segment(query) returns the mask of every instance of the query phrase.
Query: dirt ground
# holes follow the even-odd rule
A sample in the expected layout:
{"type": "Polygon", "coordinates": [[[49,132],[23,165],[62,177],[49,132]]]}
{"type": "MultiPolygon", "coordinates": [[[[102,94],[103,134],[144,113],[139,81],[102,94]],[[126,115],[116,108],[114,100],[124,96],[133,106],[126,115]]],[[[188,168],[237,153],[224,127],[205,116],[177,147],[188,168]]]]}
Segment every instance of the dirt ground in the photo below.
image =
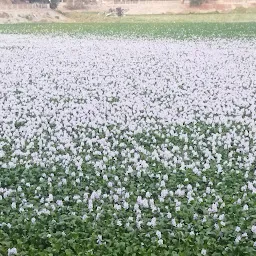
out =
{"type": "Polygon", "coordinates": [[[11,23],[17,23],[38,22],[70,22],[70,19],[60,13],[57,12],[50,9],[9,9],[11,10],[5,9],[0,10],[0,24],[11,23]]]}

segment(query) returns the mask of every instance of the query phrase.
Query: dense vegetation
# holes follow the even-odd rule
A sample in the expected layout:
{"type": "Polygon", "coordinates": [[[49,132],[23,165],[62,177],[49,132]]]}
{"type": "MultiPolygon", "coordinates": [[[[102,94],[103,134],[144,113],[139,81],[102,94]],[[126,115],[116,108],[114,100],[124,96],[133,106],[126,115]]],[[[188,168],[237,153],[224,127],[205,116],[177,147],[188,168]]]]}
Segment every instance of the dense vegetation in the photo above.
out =
{"type": "Polygon", "coordinates": [[[81,36],[90,34],[91,35],[133,37],[150,37],[173,38],[177,39],[196,38],[256,38],[256,22],[246,23],[247,22],[240,23],[233,23],[105,23],[65,24],[14,24],[0,25],[0,33],[11,34],[29,34],[33,33],[40,34],[61,34],[81,36]]]}
{"type": "Polygon", "coordinates": [[[256,255],[256,114],[256,72],[255,26],[251,23],[245,24],[100,24],[93,25],[65,24],[2,25],[0,39],[0,249],[0,255],[46,256],[79,255],[169,255],[173,256],[224,255],[256,255]]]}

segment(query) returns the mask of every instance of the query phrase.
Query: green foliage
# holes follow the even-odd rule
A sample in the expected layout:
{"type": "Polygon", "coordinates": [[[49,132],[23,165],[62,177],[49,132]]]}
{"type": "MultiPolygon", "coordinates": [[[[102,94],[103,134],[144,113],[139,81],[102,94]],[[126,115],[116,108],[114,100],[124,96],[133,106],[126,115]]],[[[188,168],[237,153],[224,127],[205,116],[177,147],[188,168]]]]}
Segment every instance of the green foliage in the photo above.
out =
{"type": "MultiPolygon", "coordinates": [[[[221,195],[226,204],[222,211],[228,221],[225,226],[215,229],[213,219],[207,218],[205,223],[193,219],[193,215],[197,213],[200,219],[206,216],[210,202],[205,200],[200,204],[192,202],[176,214],[174,202],[162,203],[155,196],[155,204],[164,212],[167,205],[177,220],[182,219],[184,223],[184,228],[173,228],[168,219],[158,216],[158,223],[156,229],[161,230],[164,242],[163,246],[158,244],[155,237],[155,230],[145,226],[139,231],[133,223],[128,230],[124,226],[118,227],[113,223],[113,217],[116,211],[110,203],[103,208],[103,216],[96,222],[94,212],[84,220],[80,217],[87,209],[87,204],[65,203],[66,207],[53,212],[49,215],[38,215],[35,223],[31,223],[31,218],[35,216],[34,212],[41,204],[33,198],[35,187],[40,183],[42,195],[47,196],[50,191],[55,191],[56,198],[69,194],[70,189],[73,193],[82,194],[84,190],[89,184],[87,179],[83,179],[74,187],[71,183],[59,188],[57,180],[52,180],[51,188],[47,183],[38,182],[39,178],[43,172],[50,174],[51,170],[33,167],[28,172],[20,166],[14,170],[1,169],[1,187],[15,187],[16,182],[26,177],[31,185],[22,191],[27,199],[34,200],[34,209],[27,210],[25,214],[10,209],[10,199],[1,200],[0,212],[0,223],[11,223],[11,229],[3,225],[0,231],[0,254],[5,255],[8,248],[16,247],[20,255],[29,256],[42,256],[51,255],[55,256],[74,255],[117,255],[140,255],[144,256],[153,255],[199,256],[203,247],[207,250],[207,255],[252,255],[256,253],[250,243],[255,237],[249,230],[248,239],[236,246],[234,242],[236,235],[233,231],[237,225],[246,230],[256,220],[255,195],[248,196],[249,212],[244,213],[233,203],[244,196],[240,188],[244,181],[243,170],[237,171],[235,166],[228,167],[220,174],[216,173],[216,159],[210,163],[210,168],[204,171],[204,175],[211,178],[217,194],[221,195]],[[193,224],[195,235],[191,235],[186,225],[190,223],[193,224]],[[102,243],[97,243],[97,238],[100,233],[103,239],[102,243]],[[71,215],[74,211],[77,215],[71,215]]],[[[168,174],[169,178],[165,185],[173,191],[182,182],[187,179],[194,186],[199,182],[198,193],[202,198],[205,191],[205,186],[200,176],[195,175],[190,169],[186,170],[181,169],[176,173],[171,172],[169,168],[163,166],[155,160],[151,160],[149,168],[154,173],[168,174]]],[[[167,139],[172,144],[183,148],[186,143],[181,139],[168,134],[163,128],[160,135],[157,130],[150,133],[140,133],[135,136],[135,140],[149,150],[153,143],[160,145],[167,139]]],[[[221,128],[224,134],[228,129],[224,126],[211,126],[198,122],[199,123],[184,126],[176,127],[176,131],[182,131],[188,134],[188,146],[193,145],[202,158],[204,153],[195,146],[193,132],[197,131],[199,135],[216,132],[221,128]]],[[[126,186],[127,190],[134,192],[133,198],[137,196],[137,190],[151,191],[153,197],[158,188],[157,180],[142,176],[131,176],[126,186]]],[[[101,178],[97,177],[92,166],[83,165],[83,171],[90,179],[90,190],[96,189],[101,184],[102,190],[107,191],[107,187],[101,178]]],[[[134,214],[132,209],[125,210],[123,209],[118,212],[119,219],[126,219],[134,214]]],[[[223,156],[222,163],[228,158],[229,150],[219,145],[216,150],[223,156]]],[[[108,175],[117,175],[123,180],[124,172],[121,167],[108,175]]],[[[58,177],[61,178],[65,171],[58,167],[58,177]]],[[[144,219],[152,215],[144,209],[144,219]]],[[[114,162],[109,162],[108,165],[118,164],[119,159],[114,162]]],[[[244,125],[240,127],[241,132],[247,129],[244,125]]],[[[181,202],[186,202],[187,198],[180,198],[181,202]]],[[[98,130],[99,137],[104,136],[98,130]]],[[[221,224],[217,219],[216,223],[221,224]]]]}
{"type": "Polygon", "coordinates": [[[251,22],[235,23],[185,23],[180,22],[178,23],[104,23],[68,24],[8,24],[0,25],[0,33],[19,34],[49,34],[77,36],[78,37],[86,35],[114,36],[131,37],[172,38],[181,40],[191,38],[210,38],[214,39],[219,38],[256,38],[256,28],[255,23],[251,22]]]}
{"type": "MultiPolygon", "coordinates": [[[[24,166],[18,166],[14,169],[0,169],[0,187],[15,189],[11,197],[3,198],[0,202],[0,255],[7,255],[8,248],[17,248],[19,256],[55,256],[74,255],[89,256],[100,255],[112,256],[127,255],[156,256],[160,255],[173,256],[200,256],[203,248],[207,251],[207,255],[217,256],[256,255],[256,251],[253,246],[256,236],[251,232],[250,227],[255,224],[256,215],[255,194],[251,193],[245,194],[240,187],[245,184],[244,170],[236,165],[227,165],[230,150],[222,145],[216,145],[216,152],[222,156],[221,165],[225,167],[222,173],[216,172],[217,160],[212,159],[203,174],[211,179],[216,195],[220,195],[225,204],[221,210],[228,221],[222,226],[218,219],[209,218],[208,210],[212,201],[210,195],[206,198],[205,193],[207,184],[202,181],[202,177],[195,174],[192,169],[178,169],[176,173],[155,159],[147,159],[152,176],[145,175],[137,176],[132,173],[129,177],[129,181],[122,184],[128,191],[132,191],[130,201],[135,202],[139,191],[150,191],[157,207],[164,213],[168,210],[178,221],[183,220],[183,226],[175,229],[171,224],[171,220],[156,213],[158,221],[155,228],[148,227],[144,222],[143,230],[138,229],[133,221],[129,227],[117,226],[114,222],[117,218],[124,220],[134,216],[134,209],[122,209],[118,212],[114,209],[113,202],[95,202],[95,207],[102,207],[101,217],[96,221],[97,214],[93,212],[89,213],[86,219],[81,217],[89,211],[86,203],[78,203],[74,201],[64,202],[64,207],[46,214],[37,215],[36,211],[46,207],[39,200],[35,193],[36,187],[40,186],[40,197],[46,197],[54,191],[55,200],[62,198],[66,195],[75,194],[83,197],[84,192],[90,193],[100,187],[103,193],[111,193],[106,181],[96,175],[94,167],[86,164],[82,165],[83,176],[80,183],[75,184],[75,178],[70,177],[66,185],[59,186],[59,182],[65,175],[65,170],[56,166],[55,172],[50,168],[31,166],[28,171],[24,166]],[[205,199],[200,203],[196,200],[187,205],[187,197],[180,197],[182,210],[176,213],[174,200],[159,202],[159,183],[157,175],[167,174],[169,178],[166,182],[166,187],[174,192],[178,184],[188,185],[188,181],[194,187],[198,184],[197,195],[205,199]],[[13,198],[20,206],[22,199],[16,189],[22,178],[31,185],[23,187],[23,197],[33,204],[33,208],[27,208],[25,213],[11,207],[13,198]],[[241,241],[238,246],[234,242],[237,235],[234,231],[237,225],[247,232],[248,238],[241,241]],[[240,198],[250,207],[246,213],[236,203],[240,198]],[[155,234],[155,230],[161,230],[163,245],[158,244],[155,234]],[[47,179],[40,181],[44,172],[48,178],[53,171],[55,175],[48,184],[47,179]],[[97,241],[100,234],[102,238],[102,243],[97,241]],[[191,234],[190,224],[192,225],[194,234],[191,234]],[[198,219],[193,219],[196,212],[198,219]],[[205,215],[205,221],[201,223],[205,215]],[[33,224],[32,218],[36,218],[33,224]],[[216,223],[219,228],[215,228],[216,223]]],[[[15,33],[66,34],[79,37],[89,34],[114,36],[119,35],[126,37],[161,37],[178,39],[195,38],[256,38],[256,27],[254,23],[213,24],[105,24],[36,24],[0,25],[0,33],[15,33]]],[[[134,135],[134,141],[150,152],[152,145],[162,145],[167,141],[169,146],[177,146],[182,150],[186,145],[199,154],[194,157],[191,150],[189,157],[199,161],[205,157],[204,153],[197,144],[194,134],[207,137],[221,130],[223,134],[227,133],[229,128],[224,125],[213,124],[209,125],[198,121],[191,124],[176,126],[174,131],[186,134],[188,138],[187,142],[177,136],[170,134],[166,128],[145,133],[141,132],[134,135]]],[[[108,172],[109,177],[119,176],[120,180],[124,181],[125,172],[120,154],[114,159],[107,160],[106,166],[116,166],[117,168],[108,172]]],[[[237,127],[237,132],[246,133],[250,129],[244,124],[232,123],[229,127],[237,127]]],[[[151,209],[143,209],[143,218],[146,223],[152,216],[151,209]]],[[[126,147],[132,149],[133,145],[120,135],[118,142],[125,142],[126,147]]],[[[3,162],[11,157],[9,153],[10,143],[6,143],[4,149],[7,154],[3,162]]],[[[105,137],[104,131],[95,129],[95,135],[99,138],[105,137]]],[[[248,175],[248,180],[255,180],[254,170],[249,170],[248,175]]],[[[234,147],[235,159],[243,156],[234,147]]],[[[107,102],[112,103],[118,102],[119,98],[109,98],[107,102]]],[[[14,124],[17,129],[23,126],[21,121],[14,124]]],[[[146,159],[146,154],[140,153],[141,160],[146,159]]],[[[122,148],[117,145],[116,151],[122,152],[122,148]]],[[[76,167],[71,167],[69,172],[76,171],[76,167]]],[[[95,150],[102,150],[95,145],[95,150]]]]}

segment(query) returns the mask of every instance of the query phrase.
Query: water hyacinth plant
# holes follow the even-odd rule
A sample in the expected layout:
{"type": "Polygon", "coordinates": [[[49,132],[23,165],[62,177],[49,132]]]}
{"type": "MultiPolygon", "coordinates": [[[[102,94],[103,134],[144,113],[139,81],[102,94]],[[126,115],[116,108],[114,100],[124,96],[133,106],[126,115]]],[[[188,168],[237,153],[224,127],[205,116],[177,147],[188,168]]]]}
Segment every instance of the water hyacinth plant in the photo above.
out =
{"type": "Polygon", "coordinates": [[[0,172],[0,255],[180,255],[254,255],[256,251],[256,177],[256,111],[256,43],[255,39],[202,39],[181,41],[173,39],[130,39],[89,36],[76,38],[67,36],[3,35],[0,41],[0,172]]]}

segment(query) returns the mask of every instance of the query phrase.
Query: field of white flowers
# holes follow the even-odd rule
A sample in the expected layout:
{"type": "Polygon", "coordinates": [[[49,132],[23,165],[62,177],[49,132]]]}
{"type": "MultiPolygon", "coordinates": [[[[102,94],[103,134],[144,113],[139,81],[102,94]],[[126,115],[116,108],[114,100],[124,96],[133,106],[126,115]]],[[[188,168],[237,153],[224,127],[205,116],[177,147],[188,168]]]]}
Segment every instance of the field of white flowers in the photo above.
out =
{"type": "Polygon", "coordinates": [[[171,39],[124,39],[93,37],[81,38],[23,35],[1,35],[0,46],[0,255],[48,256],[71,255],[168,255],[172,256],[209,255],[256,255],[256,39],[177,40],[171,39]]]}

